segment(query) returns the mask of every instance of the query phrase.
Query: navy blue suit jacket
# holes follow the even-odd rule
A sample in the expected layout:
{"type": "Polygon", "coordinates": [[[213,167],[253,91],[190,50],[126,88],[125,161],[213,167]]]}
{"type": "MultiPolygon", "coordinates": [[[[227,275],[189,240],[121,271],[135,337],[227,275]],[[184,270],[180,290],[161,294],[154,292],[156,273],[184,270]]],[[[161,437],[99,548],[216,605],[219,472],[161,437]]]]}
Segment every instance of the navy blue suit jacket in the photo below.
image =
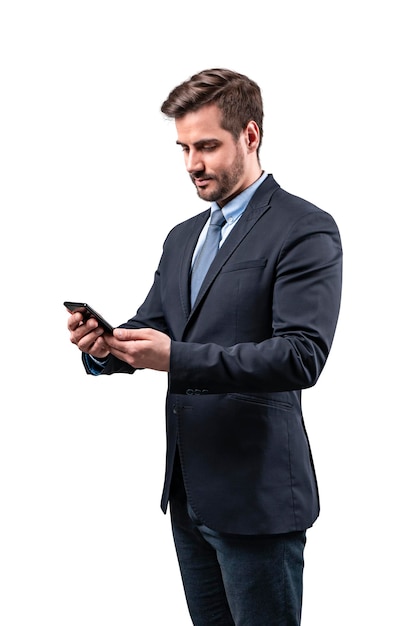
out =
{"type": "MultiPolygon", "coordinates": [[[[167,461],[161,508],[167,510],[175,453],[178,448],[188,498],[197,516],[208,526],[219,531],[245,534],[278,533],[307,529],[319,514],[319,500],[315,473],[301,408],[301,390],[315,384],[325,364],[335,332],[340,303],[342,266],[342,251],[338,229],[332,217],[312,204],[284,191],[270,174],[256,191],[245,211],[222,246],[205,279],[194,307],[190,310],[189,279],[191,259],[199,234],[209,215],[208,210],[176,226],[167,236],[152,288],[136,315],[122,326],[131,328],[152,327],[168,334],[172,341],[166,410],[167,432],[167,461]]],[[[111,356],[103,373],[134,372],[133,368],[111,356]]]]}

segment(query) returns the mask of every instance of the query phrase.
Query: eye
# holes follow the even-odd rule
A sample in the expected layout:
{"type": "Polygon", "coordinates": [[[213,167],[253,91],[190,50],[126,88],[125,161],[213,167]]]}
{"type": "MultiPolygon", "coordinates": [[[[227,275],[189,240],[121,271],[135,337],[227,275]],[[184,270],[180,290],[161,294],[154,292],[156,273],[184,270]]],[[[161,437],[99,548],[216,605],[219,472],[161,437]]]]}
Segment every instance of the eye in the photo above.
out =
{"type": "Polygon", "coordinates": [[[218,144],[206,144],[202,146],[202,150],[207,152],[214,151],[218,146],[218,144]]]}

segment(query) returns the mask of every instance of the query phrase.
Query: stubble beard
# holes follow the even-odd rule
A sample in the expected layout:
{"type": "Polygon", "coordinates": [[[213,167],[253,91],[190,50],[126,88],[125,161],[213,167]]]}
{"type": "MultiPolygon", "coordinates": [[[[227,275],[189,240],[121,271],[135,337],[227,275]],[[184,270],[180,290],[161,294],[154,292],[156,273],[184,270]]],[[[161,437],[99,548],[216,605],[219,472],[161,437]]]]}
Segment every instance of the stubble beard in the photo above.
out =
{"type": "Polygon", "coordinates": [[[196,188],[198,196],[202,199],[209,202],[221,202],[234,195],[234,192],[244,173],[244,159],[241,146],[237,145],[237,152],[234,161],[229,169],[222,170],[218,175],[211,177],[211,180],[217,183],[214,189],[210,191],[197,187],[196,188]]]}

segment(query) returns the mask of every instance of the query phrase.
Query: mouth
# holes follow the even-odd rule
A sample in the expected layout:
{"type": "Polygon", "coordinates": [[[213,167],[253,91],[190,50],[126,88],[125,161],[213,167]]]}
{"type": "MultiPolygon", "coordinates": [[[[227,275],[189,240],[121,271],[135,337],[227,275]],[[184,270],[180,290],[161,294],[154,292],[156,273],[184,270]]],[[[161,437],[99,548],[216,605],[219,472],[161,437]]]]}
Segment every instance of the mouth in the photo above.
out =
{"type": "Polygon", "coordinates": [[[207,185],[211,180],[211,178],[210,177],[200,178],[193,177],[193,181],[196,187],[203,187],[207,185]]]}

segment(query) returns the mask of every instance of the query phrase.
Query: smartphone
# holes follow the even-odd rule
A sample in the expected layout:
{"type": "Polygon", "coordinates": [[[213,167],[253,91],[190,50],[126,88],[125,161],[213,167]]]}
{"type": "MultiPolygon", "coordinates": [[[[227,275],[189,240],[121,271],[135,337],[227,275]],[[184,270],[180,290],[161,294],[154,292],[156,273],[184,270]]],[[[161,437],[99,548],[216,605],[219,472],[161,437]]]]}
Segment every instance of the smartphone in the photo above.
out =
{"type": "Polygon", "coordinates": [[[99,324],[105,331],[109,333],[113,333],[114,327],[108,322],[99,314],[91,307],[86,303],[66,301],[63,304],[69,311],[74,312],[82,312],[84,321],[85,321],[91,317],[93,317],[97,320],[99,324]]]}

